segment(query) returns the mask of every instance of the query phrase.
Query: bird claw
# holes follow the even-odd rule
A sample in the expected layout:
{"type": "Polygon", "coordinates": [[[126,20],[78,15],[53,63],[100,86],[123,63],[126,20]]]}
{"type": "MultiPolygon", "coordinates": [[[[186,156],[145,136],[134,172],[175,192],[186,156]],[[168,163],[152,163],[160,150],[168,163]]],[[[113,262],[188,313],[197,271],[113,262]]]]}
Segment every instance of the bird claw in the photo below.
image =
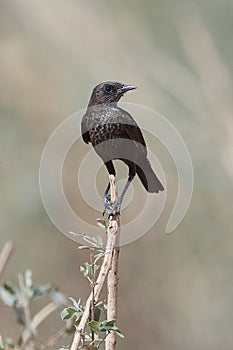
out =
{"type": "Polygon", "coordinates": [[[108,195],[109,196],[104,196],[104,208],[103,215],[107,212],[109,219],[110,217],[110,216],[118,214],[119,216],[120,212],[121,202],[121,198],[118,198],[116,201],[112,202],[110,200],[110,196],[108,195]]]}

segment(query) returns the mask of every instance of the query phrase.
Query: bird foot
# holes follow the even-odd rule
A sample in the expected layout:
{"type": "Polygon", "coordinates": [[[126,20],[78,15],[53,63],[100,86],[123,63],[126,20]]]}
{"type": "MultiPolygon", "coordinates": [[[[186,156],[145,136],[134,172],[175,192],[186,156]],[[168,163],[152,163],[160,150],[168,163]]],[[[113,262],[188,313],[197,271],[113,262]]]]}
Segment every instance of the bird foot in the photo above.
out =
{"type": "Polygon", "coordinates": [[[110,200],[110,196],[104,196],[104,207],[103,216],[106,212],[107,213],[109,217],[113,215],[120,214],[121,202],[121,198],[119,197],[116,201],[112,202],[110,200]]]}

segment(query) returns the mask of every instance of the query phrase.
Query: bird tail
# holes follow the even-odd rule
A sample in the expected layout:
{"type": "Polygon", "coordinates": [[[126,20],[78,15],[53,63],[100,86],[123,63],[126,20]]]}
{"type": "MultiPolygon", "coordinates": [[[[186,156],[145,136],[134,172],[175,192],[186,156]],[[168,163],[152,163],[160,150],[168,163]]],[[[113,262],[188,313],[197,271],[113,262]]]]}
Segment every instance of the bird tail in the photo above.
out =
{"type": "Polygon", "coordinates": [[[148,192],[154,193],[155,192],[157,193],[164,190],[164,188],[160,181],[154,172],[152,168],[148,159],[146,157],[141,163],[139,168],[138,164],[136,168],[136,173],[137,173],[143,185],[147,191],[148,192]]]}

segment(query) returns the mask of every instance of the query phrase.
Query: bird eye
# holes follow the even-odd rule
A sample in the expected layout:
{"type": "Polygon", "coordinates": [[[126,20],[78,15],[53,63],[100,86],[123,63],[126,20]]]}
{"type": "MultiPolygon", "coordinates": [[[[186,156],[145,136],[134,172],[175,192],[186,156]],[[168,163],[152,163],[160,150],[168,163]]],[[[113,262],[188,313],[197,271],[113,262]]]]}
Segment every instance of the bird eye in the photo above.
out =
{"type": "Polygon", "coordinates": [[[105,92],[110,93],[112,92],[113,88],[111,85],[105,85],[104,90],[105,88],[105,92]]]}

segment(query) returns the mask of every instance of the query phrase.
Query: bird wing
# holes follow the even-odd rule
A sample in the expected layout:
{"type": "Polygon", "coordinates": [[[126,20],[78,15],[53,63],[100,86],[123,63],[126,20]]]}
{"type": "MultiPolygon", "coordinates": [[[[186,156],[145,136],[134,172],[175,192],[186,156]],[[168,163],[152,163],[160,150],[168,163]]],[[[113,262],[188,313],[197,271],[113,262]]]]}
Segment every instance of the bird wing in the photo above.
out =
{"type": "Polygon", "coordinates": [[[147,155],[146,144],[145,140],[139,127],[133,117],[126,111],[120,108],[119,107],[120,113],[120,123],[124,124],[124,129],[127,135],[127,138],[132,139],[130,140],[135,141],[135,145],[140,153],[146,156],[147,155]]]}
{"type": "Polygon", "coordinates": [[[82,137],[84,141],[84,142],[88,144],[90,141],[90,137],[88,129],[86,125],[86,122],[85,115],[84,115],[81,122],[81,129],[82,137]]]}

